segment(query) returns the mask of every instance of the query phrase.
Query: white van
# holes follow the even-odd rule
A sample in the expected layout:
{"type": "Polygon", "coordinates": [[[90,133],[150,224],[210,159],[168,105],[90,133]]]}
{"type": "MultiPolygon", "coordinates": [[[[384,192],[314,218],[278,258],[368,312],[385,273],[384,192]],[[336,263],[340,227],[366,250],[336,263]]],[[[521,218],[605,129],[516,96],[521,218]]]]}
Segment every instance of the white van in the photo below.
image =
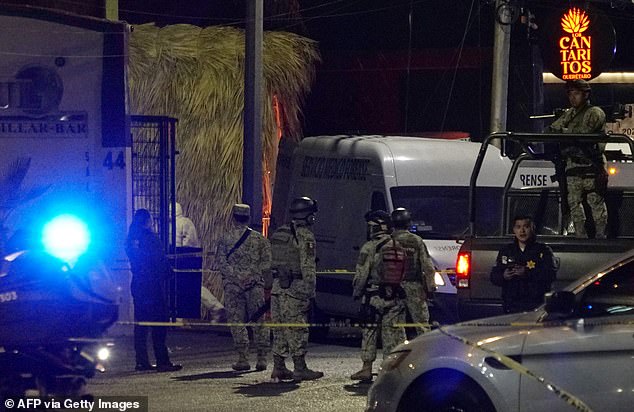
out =
{"type": "MultiPolygon", "coordinates": [[[[364,215],[368,210],[382,209],[389,212],[399,207],[406,207],[413,216],[412,230],[424,239],[438,272],[435,279],[438,286],[431,317],[442,322],[455,320],[455,263],[460,241],[468,231],[468,202],[469,180],[481,144],[472,142],[397,136],[319,136],[305,138],[293,153],[291,179],[287,203],[297,196],[309,196],[317,201],[319,210],[314,228],[317,245],[317,268],[318,272],[315,322],[325,321],[333,317],[356,318],[359,304],[352,300],[352,280],[359,251],[366,238],[366,227],[364,215]]],[[[480,232],[497,230],[501,213],[502,190],[512,162],[491,149],[486,158],[478,182],[479,208],[483,216],[478,219],[480,232]]],[[[527,173],[538,175],[552,174],[552,169],[532,169],[518,175],[515,186],[525,186],[527,182],[539,182],[537,177],[526,177],[527,173]]]]}

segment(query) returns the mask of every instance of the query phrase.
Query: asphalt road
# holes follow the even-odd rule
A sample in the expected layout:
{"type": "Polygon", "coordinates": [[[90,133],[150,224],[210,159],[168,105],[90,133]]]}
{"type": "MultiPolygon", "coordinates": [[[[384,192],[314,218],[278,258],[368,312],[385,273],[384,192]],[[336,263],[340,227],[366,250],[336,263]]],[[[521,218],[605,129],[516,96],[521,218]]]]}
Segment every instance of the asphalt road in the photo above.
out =
{"type": "MultiPolygon", "coordinates": [[[[107,396],[148,396],[149,411],[247,411],[251,412],[310,411],[363,411],[369,384],[359,384],[349,380],[349,375],[360,368],[361,362],[359,358],[360,334],[355,330],[332,331],[326,344],[309,343],[308,366],[312,369],[324,371],[325,377],[319,380],[299,383],[270,383],[272,360],[267,370],[262,372],[250,371],[240,373],[232,370],[230,366],[235,359],[230,335],[224,331],[200,331],[172,330],[168,337],[172,361],[184,365],[183,369],[175,373],[134,372],[134,354],[131,335],[114,337],[115,346],[106,372],[95,377],[88,384],[87,391],[96,397],[107,396]]],[[[292,370],[292,361],[287,360],[287,366],[292,370]]],[[[381,354],[375,364],[377,370],[381,354]]]]}

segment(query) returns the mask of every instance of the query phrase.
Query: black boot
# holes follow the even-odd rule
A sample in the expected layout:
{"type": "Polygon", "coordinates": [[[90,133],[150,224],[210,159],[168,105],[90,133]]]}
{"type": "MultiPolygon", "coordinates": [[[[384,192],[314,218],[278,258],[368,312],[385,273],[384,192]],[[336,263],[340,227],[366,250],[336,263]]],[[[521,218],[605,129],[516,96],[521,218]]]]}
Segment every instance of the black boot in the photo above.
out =
{"type": "Polygon", "coordinates": [[[271,379],[275,381],[289,380],[293,380],[293,372],[286,368],[285,359],[281,356],[277,355],[273,355],[273,364],[274,362],[273,370],[271,375],[271,379]]]}
{"type": "Polygon", "coordinates": [[[349,377],[353,380],[356,380],[364,382],[372,381],[372,368],[373,362],[369,361],[364,361],[363,364],[362,369],[355,373],[349,377]]]}
{"type": "Polygon", "coordinates": [[[234,363],[231,366],[233,370],[238,371],[246,371],[250,369],[250,365],[248,362],[246,353],[242,352],[241,352],[239,353],[238,354],[238,360],[234,363]]]}
{"type": "Polygon", "coordinates": [[[324,376],[324,372],[310,370],[306,365],[304,356],[297,356],[293,357],[294,365],[293,380],[297,382],[305,380],[315,380],[320,378],[324,376]]]}

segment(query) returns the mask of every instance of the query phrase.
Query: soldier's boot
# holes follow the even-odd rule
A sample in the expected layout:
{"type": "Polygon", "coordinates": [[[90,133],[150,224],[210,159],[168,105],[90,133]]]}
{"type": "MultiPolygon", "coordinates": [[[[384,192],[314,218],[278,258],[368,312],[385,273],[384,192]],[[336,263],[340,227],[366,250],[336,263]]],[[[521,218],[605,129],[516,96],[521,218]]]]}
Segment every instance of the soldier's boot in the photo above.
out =
{"type": "Polygon", "coordinates": [[[250,365],[248,362],[247,358],[246,353],[240,352],[237,361],[231,365],[232,369],[236,371],[245,371],[250,369],[250,365]]]}
{"type": "Polygon", "coordinates": [[[595,238],[598,239],[605,239],[606,237],[606,224],[604,223],[597,223],[599,224],[595,224],[596,233],[595,234],[595,238]]]}
{"type": "Polygon", "coordinates": [[[273,370],[271,376],[271,380],[281,381],[282,380],[293,380],[293,372],[286,368],[285,359],[281,356],[277,355],[273,355],[273,370]]]}
{"type": "Polygon", "coordinates": [[[361,369],[355,373],[351,375],[350,379],[355,380],[361,381],[363,382],[372,380],[372,368],[373,362],[369,361],[364,361],[361,369]]]}
{"type": "Polygon", "coordinates": [[[575,234],[576,237],[584,238],[588,238],[587,233],[585,227],[585,222],[581,221],[582,222],[574,222],[575,234]]]}
{"type": "Polygon", "coordinates": [[[262,371],[266,370],[267,366],[267,353],[264,351],[258,351],[257,360],[255,367],[256,371],[262,371]]]}
{"type": "Polygon", "coordinates": [[[324,373],[319,371],[314,371],[308,368],[305,362],[305,356],[297,356],[293,358],[294,365],[293,380],[297,382],[308,380],[315,380],[320,378],[324,376],[324,373]]]}

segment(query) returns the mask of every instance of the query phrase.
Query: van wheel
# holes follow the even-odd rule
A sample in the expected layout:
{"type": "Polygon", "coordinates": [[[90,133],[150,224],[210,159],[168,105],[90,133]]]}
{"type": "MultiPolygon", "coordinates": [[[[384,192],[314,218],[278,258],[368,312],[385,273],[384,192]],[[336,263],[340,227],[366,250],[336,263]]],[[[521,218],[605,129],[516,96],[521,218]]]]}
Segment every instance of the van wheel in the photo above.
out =
{"type": "Polygon", "coordinates": [[[399,412],[411,411],[436,412],[454,411],[469,412],[495,412],[493,405],[484,391],[470,378],[460,373],[449,370],[439,370],[420,378],[409,387],[403,396],[398,407],[399,412]]]}
{"type": "Polygon", "coordinates": [[[326,341],[329,333],[329,328],[328,324],[329,320],[328,316],[317,307],[314,301],[313,301],[311,306],[311,310],[309,318],[309,322],[311,325],[309,329],[309,340],[316,342],[322,342],[326,341]]]}

